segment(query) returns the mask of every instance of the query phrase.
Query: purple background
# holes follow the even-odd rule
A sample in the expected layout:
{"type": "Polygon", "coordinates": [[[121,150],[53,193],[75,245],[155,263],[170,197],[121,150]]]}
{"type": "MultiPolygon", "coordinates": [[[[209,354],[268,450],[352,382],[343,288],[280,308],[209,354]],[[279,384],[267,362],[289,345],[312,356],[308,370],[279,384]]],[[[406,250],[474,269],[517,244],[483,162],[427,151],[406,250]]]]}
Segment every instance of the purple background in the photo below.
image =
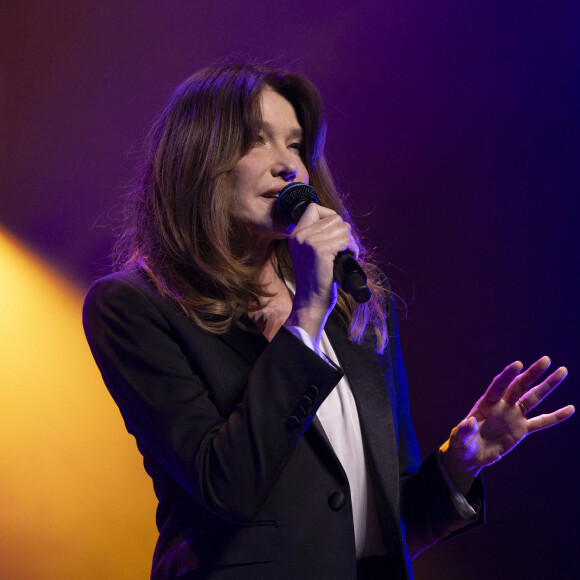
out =
{"type": "MultiPolygon", "coordinates": [[[[343,191],[348,191],[354,220],[376,247],[397,291],[407,300],[409,314],[401,329],[414,416],[422,453],[429,453],[467,412],[497,371],[516,358],[529,363],[545,353],[571,370],[569,381],[539,409],[544,412],[577,399],[578,227],[580,172],[580,4],[575,0],[464,2],[364,1],[274,2],[83,0],[59,3],[31,0],[2,7],[1,170],[0,224],[66,272],[84,289],[108,269],[114,219],[148,126],[176,85],[199,67],[230,54],[265,60],[303,72],[319,86],[326,100],[330,125],[327,153],[343,191]]],[[[438,546],[415,561],[417,579],[575,578],[578,573],[578,418],[558,428],[533,436],[509,457],[485,471],[489,505],[487,527],[438,546]]]]}

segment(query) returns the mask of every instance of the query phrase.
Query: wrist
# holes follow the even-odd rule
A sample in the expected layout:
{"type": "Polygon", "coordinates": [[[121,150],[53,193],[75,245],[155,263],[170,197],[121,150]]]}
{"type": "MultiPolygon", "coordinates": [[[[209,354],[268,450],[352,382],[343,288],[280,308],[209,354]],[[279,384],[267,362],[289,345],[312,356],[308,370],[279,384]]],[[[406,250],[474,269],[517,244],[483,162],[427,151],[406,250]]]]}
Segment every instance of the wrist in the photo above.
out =
{"type": "Polygon", "coordinates": [[[301,328],[311,336],[317,344],[319,344],[328,314],[325,310],[311,305],[307,305],[301,306],[299,302],[295,298],[291,312],[284,324],[285,327],[296,326],[301,328]]]}
{"type": "Polygon", "coordinates": [[[468,464],[460,459],[454,452],[450,445],[450,441],[448,440],[440,446],[438,453],[439,462],[457,489],[462,495],[466,495],[471,487],[475,479],[481,470],[481,468],[468,464]]]}

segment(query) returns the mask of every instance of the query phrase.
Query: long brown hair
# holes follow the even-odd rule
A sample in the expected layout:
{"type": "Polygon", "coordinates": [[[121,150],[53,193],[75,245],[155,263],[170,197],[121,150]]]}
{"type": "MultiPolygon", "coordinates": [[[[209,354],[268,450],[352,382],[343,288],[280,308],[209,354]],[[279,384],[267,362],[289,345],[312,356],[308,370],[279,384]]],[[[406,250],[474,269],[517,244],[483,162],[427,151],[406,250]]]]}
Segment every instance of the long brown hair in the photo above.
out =
{"type": "MultiPolygon", "coordinates": [[[[155,122],[148,138],[149,151],[139,185],[127,198],[124,230],[116,246],[117,268],[139,267],[145,270],[160,292],[179,305],[186,315],[208,332],[223,333],[236,324],[244,326],[244,313],[259,304],[259,298],[267,295],[263,287],[253,281],[256,273],[248,255],[236,248],[229,209],[230,192],[227,186],[228,173],[255,142],[261,119],[260,92],[268,85],[289,101],[294,107],[303,132],[303,154],[311,185],[316,189],[321,204],[333,209],[348,221],[348,213],[335,186],[324,156],[326,129],[321,98],[315,86],[305,77],[288,71],[251,64],[236,65],[227,63],[206,68],[194,74],[178,87],[155,122]]],[[[366,328],[373,333],[377,350],[382,351],[387,343],[385,289],[379,272],[353,226],[353,232],[361,250],[359,260],[367,274],[373,298],[362,306],[340,290],[336,307],[346,325],[350,339],[361,343],[366,328]]],[[[286,240],[275,240],[273,250],[282,271],[291,274],[292,267],[286,240]]]]}

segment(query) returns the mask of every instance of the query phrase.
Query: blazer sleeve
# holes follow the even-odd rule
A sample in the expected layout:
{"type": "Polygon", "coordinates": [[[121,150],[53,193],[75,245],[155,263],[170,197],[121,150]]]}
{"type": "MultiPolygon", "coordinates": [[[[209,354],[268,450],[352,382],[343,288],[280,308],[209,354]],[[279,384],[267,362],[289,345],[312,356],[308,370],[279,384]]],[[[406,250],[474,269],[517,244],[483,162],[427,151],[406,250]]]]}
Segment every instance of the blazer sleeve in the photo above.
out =
{"type": "Polygon", "coordinates": [[[120,409],[129,430],[170,476],[199,502],[218,515],[232,522],[249,522],[261,506],[321,403],[341,378],[342,372],[321,359],[289,331],[283,327],[251,366],[233,350],[222,356],[230,347],[217,337],[199,329],[192,323],[187,346],[176,335],[170,320],[171,316],[183,316],[134,277],[116,273],[97,281],[89,290],[83,310],[83,322],[90,347],[107,387],[120,409]],[[213,401],[212,390],[221,388],[219,384],[208,384],[198,364],[185,354],[186,350],[195,351],[197,360],[209,365],[216,352],[221,352],[222,373],[237,373],[244,381],[238,402],[227,416],[221,415],[213,401]],[[232,365],[223,364],[229,355],[232,365]]]}
{"type": "Polygon", "coordinates": [[[396,411],[395,422],[401,483],[401,526],[406,538],[407,548],[412,559],[427,548],[441,540],[485,523],[485,508],[483,484],[481,474],[476,479],[466,498],[477,513],[472,520],[466,520],[459,514],[452,501],[450,492],[441,473],[437,459],[437,452],[432,453],[421,463],[415,434],[410,413],[406,379],[404,370],[394,305],[389,316],[389,354],[391,359],[396,395],[396,411]]]}

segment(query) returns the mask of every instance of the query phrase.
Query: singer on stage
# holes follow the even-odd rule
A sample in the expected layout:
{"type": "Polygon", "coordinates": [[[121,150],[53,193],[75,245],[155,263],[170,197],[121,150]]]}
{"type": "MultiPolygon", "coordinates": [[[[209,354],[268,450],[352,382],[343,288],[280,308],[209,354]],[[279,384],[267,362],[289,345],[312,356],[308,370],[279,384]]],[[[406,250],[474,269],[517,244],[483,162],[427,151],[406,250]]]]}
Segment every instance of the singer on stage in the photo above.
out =
{"type": "Polygon", "coordinates": [[[571,405],[537,418],[529,412],[567,376],[563,366],[545,378],[550,359],[543,357],[526,369],[516,361],[500,372],[467,416],[451,432],[450,438],[421,463],[411,421],[393,303],[388,284],[360,240],[335,187],[324,156],[325,124],[319,92],[303,75],[258,66],[225,64],[207,68],[190,77],[176,90],[152,128],[140,185],[128,198],[125,229],[118,243],[116,272],[97,281],[88,292],[83,318],[88,341],[106,384],[140,450],[159,501],[157,519],[159,538],[153,559],[152,579],[273,580],[411,579],[411,558],[441,539],[484,523],[482,469],[514,448],[527,434],[555,424],[574,413],[571,405]],[[337,272],[338,254],[362,273],[363,294],[359,296],[337,272]],[[289,197],[295,182],[305,196],[289,197]]]}

